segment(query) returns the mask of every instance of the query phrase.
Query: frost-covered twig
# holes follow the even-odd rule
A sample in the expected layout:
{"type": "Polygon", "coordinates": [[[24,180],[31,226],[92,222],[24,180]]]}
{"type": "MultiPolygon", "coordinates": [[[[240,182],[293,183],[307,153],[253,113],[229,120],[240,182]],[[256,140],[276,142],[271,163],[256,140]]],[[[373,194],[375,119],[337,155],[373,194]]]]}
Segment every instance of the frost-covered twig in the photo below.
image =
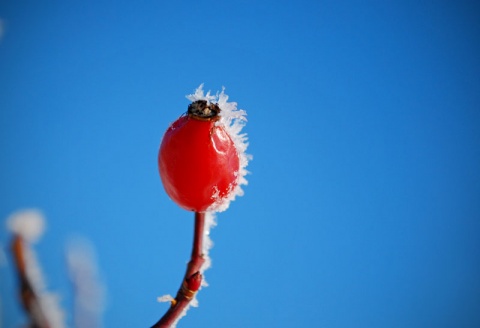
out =
{"type": "Polygon", "coordinates": [[[24,309],[27,313],[31,322],[32,327],[43,328],[48,328],[50,325],[42,309],[39,298],[26,272],[25,251],[24,242],[19,235],[14,235],[11,245],[11,249],[13,254],[15,264],[19,280],[20,298],[24,309]]]}
{"type": "Polygon", "coordinates": [[[74,310],[73,315],[74,327],[79,328],[95,328],[102,327],[101,316],[105,306],[105,285],[100,281],[100,277],[93,245],[85,239],[77,238],[71,240],[67,248],[66,257],[70,280],[74,289],[74,310]]]}
{"type": "Polygon", "coordinates": [[[58,306],[56,296],[50,293],[46,292],[40,269],[36,262],[33,250],[30,248],[30,244],[36,241],[44,231],[44,219],[40,212],[36,210],[24,210],[13,214],[6,222],[13,235],[11,245],[11,249],[19,281],[20,296],[22,304],[31,322],[31,327],[36,328],[57,328],[64,327],[63,318],[63,313],[58,306]]]}
{"type": "Polygon", "coordinates": [[[200,288],[202,281],[202,267],[205,262],[203,247],[203,240],[205,228],[205,213],[195,213],[194,239],[193,243],[191,259],[187,266],[186,274],[185,275],[180,288],[175,298],[171,300],[171,306],[165,314],[152,328],[161,328],[174,327],[178,321],[185,313],[199,288],[200,288]]]}

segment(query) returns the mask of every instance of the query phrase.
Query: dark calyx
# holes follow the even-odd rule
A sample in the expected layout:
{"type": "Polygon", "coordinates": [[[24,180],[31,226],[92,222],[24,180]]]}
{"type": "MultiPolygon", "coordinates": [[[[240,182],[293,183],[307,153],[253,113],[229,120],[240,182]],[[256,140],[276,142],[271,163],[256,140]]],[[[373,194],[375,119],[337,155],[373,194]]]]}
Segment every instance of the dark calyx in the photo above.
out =
{"type": "Polygon", "coordinates": [[[210,120],[215,118],[218,117],[219,113],[220,113],[220,109],[218,105],[212,103],[208,104],[206,100],[197,100],[189,105],[188,108],[188,112],[189,116],[202,120],[210,120]]]}

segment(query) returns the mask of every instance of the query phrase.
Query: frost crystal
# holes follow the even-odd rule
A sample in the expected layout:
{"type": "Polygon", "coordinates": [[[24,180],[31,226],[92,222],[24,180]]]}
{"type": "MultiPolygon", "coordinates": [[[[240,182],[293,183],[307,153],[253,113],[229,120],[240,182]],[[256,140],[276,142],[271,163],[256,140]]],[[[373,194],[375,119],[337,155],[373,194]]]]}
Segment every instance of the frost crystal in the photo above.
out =
{"type": "Polygon", "coordinates": [[[246,153],[248,142],[247,133],[240,133],[247,121],[245,111],[241,109],[237,109],[237,102],[228,102],[229,96],[225,94],[225,88],[219,93],[213,96],[209,90],[205,95],[203,88],[203,83],[195,91],[195,93],[187,96],[187,99],[193,102],[200,100],[204,100],[210,103],[216,103],[220,108],[220,120],[214,123],[223,127],[227,132],[234,143],[236,149],[239,156],[239,172],[236,172],[237,180],[236,185],[227,197],[219,198],[217,193],[213,195],[215,202],[208,210],[210,212],[221,212],[228,209],[230,202],[234,200],[237,196],[242,196],[244,193],[241,187],[243,185],[247,185],[248,183],[245,177],[248,173],[246,169],[248,162],[252,157],[246,153]]]}
{"type": "Polygon", "coordinates": [[[170,302],[174,300],[174,298],[169,294],[165,295],[162,296],[158,297],[157,296],[157,301],[160,302],[170,302]]]}
{"type": "MultiPolygon", "coordinates": [[[[210,237],[210,233],[211,229],[217,225],[215,213],[211,212],[207,212],[205,215],[204,237],[203,240],[203,256],[205,261],[201,267],[200,271],[203,275],[203,272],[211,267],[211,259],[209,255],[209,251],[213,246],[213,242],[210,237]]],[[[202,286],[208,286],[208,284],[204,278],[202,281],[202,286]]]]}

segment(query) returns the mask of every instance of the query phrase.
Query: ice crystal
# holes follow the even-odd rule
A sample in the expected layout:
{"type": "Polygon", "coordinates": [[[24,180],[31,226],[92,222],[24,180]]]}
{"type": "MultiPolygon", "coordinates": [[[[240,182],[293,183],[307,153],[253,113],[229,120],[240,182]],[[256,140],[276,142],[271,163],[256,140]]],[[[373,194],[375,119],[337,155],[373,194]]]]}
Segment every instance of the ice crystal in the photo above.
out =
{"type": "Polygon", "coordinates": [[[220,119],[214,124],[221,126],[226,130],[233,142],[239,157],[239,171],[235,173],[237,177],[236,185],[230,193],[225,197],[218,197],[218,193],[214,193],[213,198],[216,201],[209,207],[208,211],[213,212],[220,212],[225,211],[236,197],[244,195],[242,185],[247,185],[248,183],[245,177],[248,173],[246,169],[249,161],[253,157],[246,153],[248,142],[247,134],[241,132],[247,121],[246,116],[246,111],[237,108],[237,103],[228,101],[229,97],[225,92],[225,88],[213,95],[209,90],[206,94],[203,89],[203,83],[193,92],[195,93],[185,96],[191,101],[205,100],[209,103],[216,103],[220,108],[220,119]]]}

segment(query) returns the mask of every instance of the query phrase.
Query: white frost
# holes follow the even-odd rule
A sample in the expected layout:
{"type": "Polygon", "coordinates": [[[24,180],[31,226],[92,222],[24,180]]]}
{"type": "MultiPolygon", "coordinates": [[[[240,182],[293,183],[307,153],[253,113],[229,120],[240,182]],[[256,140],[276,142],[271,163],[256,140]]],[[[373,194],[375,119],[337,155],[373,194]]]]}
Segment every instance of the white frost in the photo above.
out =
{"type": "Polygon", "coordinates": [[[169,294],[165,295],[162,296],[158,297],[157,296],[157,301],[160,302],[172,302],[174,300],[173,296],[172,296],[169,294]]]}
{"type": "Polygon", "coordinates": [[[44,218],[42,214],[39,210],[33,209],[29,209],[27,210],[23,210],[13,213],[7,220],[7,226],[9,230],[13,233],[22,237],[26,241],[30,243],[34,243],[40,238],[43,233],[45,229],[45,222],[44,218]]]}
{"type": "MultiPolygon", "coordinates": [[[[213,242],[210,237],[210,233],[211,229],[217,225],[216,220],[216,216],[214,212],[206,212],[205,215],[204,238],[203,236],[203,256],[205,261],[201,267],[200,271],[203,275],[203,272],[211,267],[211,259],[209,255],[209,251],[213,246],[213,242]]],[[[204,278],[202,281],[202,286],[208,286],[208,284],[204,278]]]]}
{"type": "Polygon", "coordinates": [[[82,238],[76,237],[70,241],[67,248],[66,257],[69,275],[75,291],[74,314],[74,319],[75,327],[80,328],[88,328],[101,327],[101,315],[105,307],[105,286],[100,280],[100,276],[93,244],[87,240],[82,238]]]}
{"type": "MultiPolygon", "coordinates": [[[[213,246],[213,242],[210,237],[210,233],[211,229],[217,225],[216,220],[216,216],[214,212],[205,212],[205,220],[203,242],[203,247],[202,251],[204,260],[202,267],[200,268],[200,272],[203,276],[202,283],[200,288],[209,286],[205,278],[204,272],[211,267],[212,262],[209,253],[210,250],[213,246]]],[[[197,292],[194,297],[191,301],[186,307],[180,316],[177,320],[172,328],[174,328],[177,323],[181,317],[185,316],[187,312],[190,307],[198,307],[197,292]]],[[[170,302],[175,299],[171,295],[167,294],[156,298],[158,302],[170,302]]]]}
{"type": "Polygon", "coordinates": [[[231,192],[229,192],[227,197],[219,198],[218,193],[213,195],[215,202],[208,209],[209,212],[220,212],[225,211],[236,197],[244,195],[242,185],[247,185],[248,183],[245,177],[248,173],[246,169],[248,163],[253,157],[246,153],[248,142],[247,134],[241,132],[244,126],[247,121],[246,116],[246,111],[237,108],[237,102],[228,102],[229,96],[225,94],[225,88],[219,93],[212,95],[209,90],[205,95],[203,88],[203,83],[195,91],[195,93],[185,96],[191,101],[204,100],[208,103],[216,103],[220,109],[220,120],[215,124],[222,126],[227,132],[234,143],[236,149],[239,156],[239,172],[236,173],[237,177],[236,185],[231,192]]]}

